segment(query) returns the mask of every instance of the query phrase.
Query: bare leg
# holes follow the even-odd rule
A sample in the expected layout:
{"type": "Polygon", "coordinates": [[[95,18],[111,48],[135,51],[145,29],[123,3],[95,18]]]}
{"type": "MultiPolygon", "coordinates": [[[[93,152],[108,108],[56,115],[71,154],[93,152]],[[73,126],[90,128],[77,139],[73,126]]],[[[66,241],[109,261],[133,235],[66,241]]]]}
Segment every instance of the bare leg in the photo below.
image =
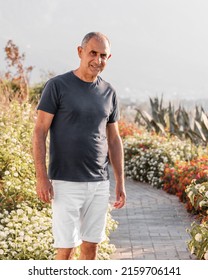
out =
{"type": "Polygon", "coordinates": [[[82,260],[96,260],[97,254],[97,249],[98,245],[97,243],[93,243],[85,241],[83,241],[83,242],[80,246],[80,248],[81,250],[79,259],[82,260]]]}
{"type": "Polygon", "coordinates": [[[55,260],[72,260],[74,255],[75,249],[76,248],[58,248],[57,251],[57,253],[55,257],[55,260]]]}

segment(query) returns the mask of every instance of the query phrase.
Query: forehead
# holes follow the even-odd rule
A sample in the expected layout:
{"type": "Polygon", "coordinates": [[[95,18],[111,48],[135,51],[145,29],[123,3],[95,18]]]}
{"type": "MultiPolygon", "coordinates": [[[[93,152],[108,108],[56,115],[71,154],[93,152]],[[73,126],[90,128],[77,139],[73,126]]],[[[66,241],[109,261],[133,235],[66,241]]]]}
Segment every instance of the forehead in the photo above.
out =
{"type": "Polygon", "coordinates": [[[86,49],[90,51],[92,50],[97,52],[102,53],[110,54],[110,47],[108,41],[104,38],[97,38],[95,37],[90,39],[86,46],[86,49]]]}

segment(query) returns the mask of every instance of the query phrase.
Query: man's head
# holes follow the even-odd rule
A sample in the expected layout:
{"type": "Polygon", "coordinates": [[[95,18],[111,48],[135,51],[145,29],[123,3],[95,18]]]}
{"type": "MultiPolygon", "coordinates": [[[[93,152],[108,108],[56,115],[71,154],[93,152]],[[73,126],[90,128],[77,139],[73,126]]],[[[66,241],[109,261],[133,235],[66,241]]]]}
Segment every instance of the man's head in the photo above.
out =
{"type": "Polygon", "coordinates": [[[108,38],[103,34],[99,32],[93,32],[86,34],[82,41],[81,46],[78,47],[78,54],[80,58],[80,67],[79,69],[82,74],[82,76],[89,79],[90,80],[94,80],[104,69],[106,65],[107,61],[110,57],[111,56],[110,51],[110,42],[108,38]]]}

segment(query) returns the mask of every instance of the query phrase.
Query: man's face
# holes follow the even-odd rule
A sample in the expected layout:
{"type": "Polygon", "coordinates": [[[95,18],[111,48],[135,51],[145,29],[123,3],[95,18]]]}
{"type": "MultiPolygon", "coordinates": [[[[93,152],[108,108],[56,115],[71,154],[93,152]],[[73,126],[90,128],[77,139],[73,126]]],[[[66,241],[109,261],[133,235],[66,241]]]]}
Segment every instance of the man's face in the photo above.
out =
{"type": "Polygon", "coordinates": [[[96,38],[91,38],[87,44],[83,47],[78,47],[78,53],[81,60],[80,67],[82,71],[83,75],[85,75],[91,77],[92,79],[97,77],[104,69],[106,65],[107,61],[110,57],[110,47],[108,41],[105,39],[99,40],[96,38]]]}

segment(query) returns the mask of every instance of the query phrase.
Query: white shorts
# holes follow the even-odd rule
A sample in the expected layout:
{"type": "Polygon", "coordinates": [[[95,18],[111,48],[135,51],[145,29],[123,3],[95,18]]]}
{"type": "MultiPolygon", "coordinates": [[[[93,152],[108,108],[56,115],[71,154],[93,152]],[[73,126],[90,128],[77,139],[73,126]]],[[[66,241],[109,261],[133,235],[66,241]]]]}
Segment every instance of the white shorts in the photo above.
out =
{"type": "Polygon", "coordinates": [[[52,202],[52,209],[53,213],[52,218],[52,225],[54,241],[54,248],[73,248],[79,246],[84,241],[95,243],[100,243],[106,239],[105,232],[107,212],[109,200],[109,181],[89,182],[74,182],[54,180],[52,182],[54,193],[54,198],[52,202]]]}

